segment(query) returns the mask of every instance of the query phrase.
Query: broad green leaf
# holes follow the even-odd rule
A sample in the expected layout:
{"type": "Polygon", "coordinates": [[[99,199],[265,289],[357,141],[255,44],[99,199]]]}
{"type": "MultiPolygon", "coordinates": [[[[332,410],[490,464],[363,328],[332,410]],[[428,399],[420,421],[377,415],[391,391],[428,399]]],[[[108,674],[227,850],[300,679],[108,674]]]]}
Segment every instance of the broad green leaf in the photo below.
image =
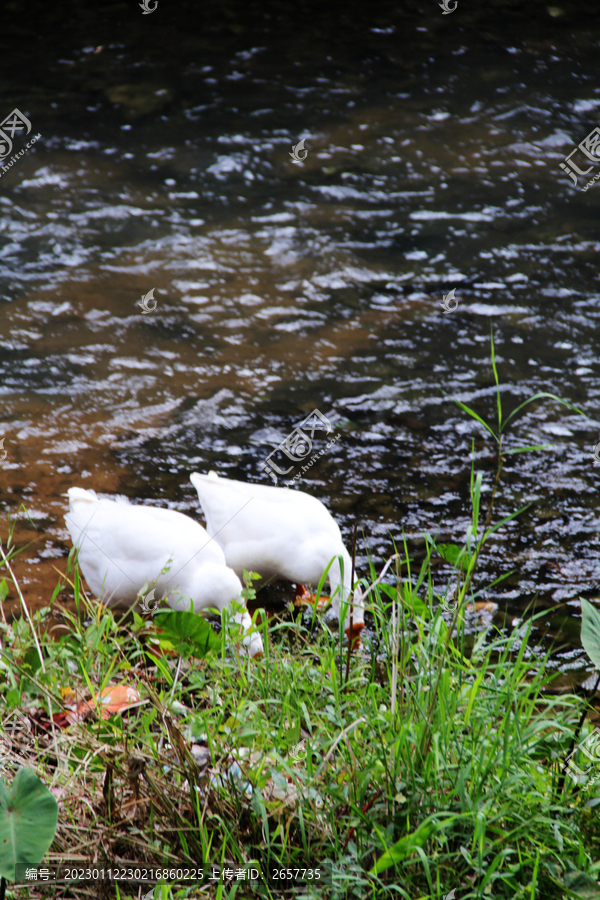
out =
{"type": "Polygon", "coordinates": [[[412,591],[409,585],[405,585],[401,597],[405,606],[413,616],[416,616],[422,618],[430,618],[430,611],[428,607],[418,596],[414,591],[412,591]]]}
{"type": "Polygon", "coordinates": [[[398,600],[398,589],[394,586],[382,582],[378,585],[376,590],[381,593],[386,595],[392,600],[398,600]]]}
{"type": "Polygon", "coordinates": [[[294,720],[292,726],[284,732],[283,741],[285,748],[288,749],[296,747],[300,741],[301,733],[301,721],[299,718],[294,720]]]}
{"type": "Polygon", "coordinates": [[[23,660],[23,668],[28,669],[33,673],[37,672],[41,665],[40,657],[37,651],[37,648],[30,648],[25,654],[23,660]]]}
{"type": "Polygon", "coordinates": [[[10,789],[0,777],[0,876],[11,881],[15,880],[15,864],[38,866],[52,842],[56,831],[58,816],[58,806],[55,798],[30,768],[24,768],[18,771],[10,789]]]}
{"type": "Polygon", "coordinates": [[[583,598],[580,598],[582,607],[581,641],[586,652],[595,666],[600,669],[600,613],[590,602],[583,598]]]}
{"type": "Polygon", "coordinates": [[[19,690],[15,688],[12,688],[6,693],[5,698],[7,705],[11,708],[15,708],[19,706],[21,702],[21,695],[19,690]]]}
{"type": "Polygon", "coordinates": [[[456,567],[460,566],[463,570],[467,571],[471,563],[472,557],[466,549],[454,544],[440,544],[435,546],[442,558],[456,567]]]}
{"type": "Polygon", "coordinates": [[[172,643],[176,650],[181,656],[186,657],[192,655],[201,659],[212,651],[221,652],[221,639],[206,620],[202,617],[193,613],[182,611],[169,611],[155,616],[155,622],[166,634],[167,639],[172,643]]]}

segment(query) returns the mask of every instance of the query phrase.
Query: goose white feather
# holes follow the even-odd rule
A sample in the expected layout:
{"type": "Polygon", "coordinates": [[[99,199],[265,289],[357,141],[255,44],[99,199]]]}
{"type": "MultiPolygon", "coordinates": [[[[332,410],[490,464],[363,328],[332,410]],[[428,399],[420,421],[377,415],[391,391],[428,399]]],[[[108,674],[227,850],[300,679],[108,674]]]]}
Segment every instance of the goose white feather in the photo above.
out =
{"type": "MultiPolygon", "coordinates": [[[[340,529],[324,505],[316,498],[304,492],[271,486],[251,484],[220,477],[212,470],[208,475],[195,473],[190,476],[206,518],[208,534],[223,548],[227,565],[240,575],[244,569],[256,571],[264,578],[279,576],[295,582],[317,585],[330,561],[335,558],[328,572],[333,612],[339,618],[341,600],[348,601],[352,593],[352,566],[350,557],[343,543],[340,529]],[[343,563],[343,574],[339,560],[340,556],[343,563]]],[[[353,597],[352,624],[354,637],[364,626],[364,608],[361,591],[357,587],[353,597]]],[[[346,627],[350,624],[350,609],[346,616],[346,627]]]]}
{"type": "MultiPolygon", "coordinates": [[[[155,582],[156,596],[166,595],[170,608],[187,611],[192,598],[194,613],[206,608],[222,610],[230,606],[232,600],[243,603],[241,582],[233,570],[226,566],[224,552],[201,525],[182,513],[161,508],[131,505],[127,499],[99,499],[94,491],[74,487],[68,490],[70,512],[64,517],[73,542],[77,546],[79,563],[84,576],[93,593],[108,605],[126,607],[134,605],[145,583],[155,582]],[[161,572],[169,565],[169,572],[161,572]]],[[[262,651],[262,641],[258,633],[246,634],[253,627],[248,611],[236,612],[234,618],[246,632],[244,643],[252,656],[262,651]]]]}

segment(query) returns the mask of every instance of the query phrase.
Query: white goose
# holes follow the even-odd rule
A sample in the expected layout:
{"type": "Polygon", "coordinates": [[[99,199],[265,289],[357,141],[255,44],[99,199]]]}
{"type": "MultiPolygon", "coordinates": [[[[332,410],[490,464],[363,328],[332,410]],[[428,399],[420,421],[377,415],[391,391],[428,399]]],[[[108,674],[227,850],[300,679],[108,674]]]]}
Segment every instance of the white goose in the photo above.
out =
{"type": "MultiPolygon", "coordinates": [[[[161,508],[131,505],[126,498],[99,499],[94,491],[73,487],[68,490],[70,512],[64,517],[73,542],[77,547],[80,567],[92,592],[110,606],[132,607],[145,583],[156,582],[157,597],[162,590],[172,609],[187,611],[192,598],[194,612],[207,608],[222,610],[230,606],[232,599],[244,604],[240,579],[226,564],[223,551],[209,536],[201,525],[182,513],[161,508]],[[160,573],[169,563],[170,569],[165,573],[160,573]]],[[[245,635],[243,643],[253,656],[263,651],[261,636],[255,632],[245,635]]],[[[234,618],[247,633],[253,626],[248,611],[235,613],[234,618]]]]}
{"type": "MultiPolygon", "coordinates": [[[[190,476],[206,518],[208,534],[223,548],[227,564],[239,575],[246,569],[258,572],[263,579],[279,575],[296,583],[317,584],[332,558],[341,556],[343,561],[343,577],[338,558],[334,559],[328,573],[333,611],[339,620],[341,600],[348,601],[352,593],[352,562],[342,540],[340,529],[324,505],[307,493],[271,486],[251,484],[220,477],[213,470],[207,475],[195,473],[190,476]]],[[[350,619],[352,623],[352,643],[357,642],[364,623],[364,608],[361,591],[358,587],[354,593],[352,614],[349,609],[346,617],[346,633],[350,639],[350,619]]]]}

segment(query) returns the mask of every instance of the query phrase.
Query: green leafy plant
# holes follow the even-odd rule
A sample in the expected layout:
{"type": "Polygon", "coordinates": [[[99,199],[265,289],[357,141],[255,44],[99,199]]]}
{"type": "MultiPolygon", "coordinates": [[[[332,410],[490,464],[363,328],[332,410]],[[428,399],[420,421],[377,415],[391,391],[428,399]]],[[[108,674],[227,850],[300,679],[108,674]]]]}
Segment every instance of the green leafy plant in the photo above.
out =
{"type": "Polygon", "coordinates": [[[165,611],[155,616],[154,620],[179,655],[184,658],[191,656],[203,658],[210,652],[220,652],[222,643],[221,638],[203,617],[190,612],[180,611],[165,611]]]}
{"type": "Polygon", "coordinates": [[[242,594],[246,603],[253,602],[256,598],[256,590],[251,582],[262,579],[259,573],[248,571],[244,569],[242,578],[244,586],[242,594]]]}
{"type": "MultiPolygon", "coordinates": [[[[483,475],[474,471],[474,440],[472,444],[472,460],[470,490],[472,511],[472,520],[467,532],[465,545],[449,544],[437,545],[431,536],[425,535],[426,539],[454,569],[454,576],[457,580],[456,597],[451,626],[451,630],[462,617],[465,604],[471,599],[474,607],[477,598],[483,591],[475,592],[471,590],[479,558],[486,544],[494,533],[527,509],[527,505],[503,518],[493,526],[491,525],[495,498],[500,482],[504,458],[503,453],[510,454],[549,449],[549,445],[539,445],[523,446],[507,450],[503,449],[503,441],[508,426],[525,407],[538,399],[547,398],[558,402],[581,415],[585,414],[572,404],[549,392],[538,392],[523,402],[505,418],[503,414],[500,385],[496,363],[493,330],[490,325],[491,362],[496,388],[496,402],[498,422],[497,431],[469,406],[453,398],[454,403],[485,428],[497,443],[497,466],[494,484],[484,521],[480,524],[480,512],[483,475]]],[[[434,689],[427,713],[427,720],[430,722],[435,693],[434,689]]],[[[506,573],[495,580],[488,588],[495,586],[512,573],[506,573]]],[[[439,683],[441,664],[437,668],[436,690],[439,683]]],[[[426,735],[423,750],[428,745],[431,735],[426,735]]],[[[449,632],[445,648],[446,652],[449,645],[449,632]]],[[[438,601],[441,605],[444,601],[438,597],[438,601]]]]}
{"type": "Polygon", "coordinates": [[[600,670],[600,613],[589,601],[584,598],[580,598],[582,610],[581,640],[584,648],[590,659],[596,668],[600,670]]]}
{"type": "MultiPolygon", "coordinates": [[[[456,405],[485,428],[497,444],[497,467],[493,488],[483,526],[482,532],[478,532],[479,514],[481,498],[482,475],[478,474],[475,478],[472,466],[471,481],[472,523],[467,533],[466,544],[462,548],[456,544],[437,544],[436,549],[444,559],[457,568],[459,573],[465,575],[462,579],[463,589],[459,591],[461,603],[465,600],[475,572],[479,556],[489,537],[502,526],[525,510],[526,506],[497,523],[494,527],[490,528],[495,498],[500,482],[505,455],[514,454],[547,449],[551,449],[551,445],[530,445],[507,449],[503,448],[503,442],[509,425],[526,406],[540,399],[551,399],[582,415],[586,415],[578,408],[554,394],[547,392],[537,392],[519,405],[505,418],[503,414],[500,385],[496,363],[493,328],[490,324],[490,343],[491,361],[496,389],[496,402],[498,423],[497,430],[468,405],[454,398],[450,398],[456,405]]],[[[433,539],[427,538],[435,545],[433,539]]]]}
{"type": "Polygon", "coordinates": [[[502,450],[502,443],[509,424],[518,414],[522,410],[532,402],[544,398],[551,399],[582,415],[586,415],[582,411],[567,401],[550,392],[538,392],[524,401],[505,418],[503,417],[500,387],[495,357],[495,351],[493,335],[493,327],[491,324],[490,329],[491,353],[491,360],[496,387],[496,395],[498,422],[498,432],[471,408],[462,402],[452,398],[453,402],[482,425],[492,435],[498,447],[498,453],[512,454],[544,449],[551,449],[551,445],[538,445],[519,447],[507,450],[502,450]]]}
{"type": "Polygon", "coordinates": [[[58,808],[56,800],[52,794],[30,768],[24,768],[18,771],[10,789],[0,777],[0,874],[2,878],[0,885],[0,900],[4,900],[7,880],[16,879],[15,866],[21,864],[36,866],[41,862],[55,835],[58,818],[58,808]]]}
{"type": "MultiPolygon", "coordinates": [[[[590,659],[596,668],[600,669],[600,614],[592,604],[584,598],[580,598],[582,609],[581,642],[590,659]]],[[[571,757],[588,713],[588,704],[583,708],[579,722],[572,739],[566,758],[571,757]]],[[[566,782],[564,768],[559,780],[559,791],[563,792],[566,782]]],[[[599,672],[592,694],[595,694],[600,682],[600,670],[599,672]]]]}
{"type": "Polygon", "coordinates": [[[436,549],[445,561],[449,562],[456,568],[461,567],[464,571],[468,571],[472,560],[472,556],[465,547],[462,548],[454,544],[437,544],[436,549]]]}

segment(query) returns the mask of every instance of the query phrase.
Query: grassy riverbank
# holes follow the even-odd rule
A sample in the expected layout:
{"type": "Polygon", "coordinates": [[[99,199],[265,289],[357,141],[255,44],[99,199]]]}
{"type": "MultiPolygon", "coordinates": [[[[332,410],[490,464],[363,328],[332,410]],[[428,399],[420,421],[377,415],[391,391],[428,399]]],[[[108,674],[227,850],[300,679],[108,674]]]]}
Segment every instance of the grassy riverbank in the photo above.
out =
{"type": "MultiPolygon", "coordinates": [[[[506,428],[525,404],[542,399],[563,402],[553,395],[539,392],[504,419],[492,340],[490,357],[497,388],[497,432],[464,404],[458,404],[496,440],[497,471],[485,512],[482,508],[482,475],[471,471],[471,520],[463,545],[439,545],[426,534],[426,555],[417,566],[404,545],[386,567],[385,582],[374,568],[363,582],[369,622],[360,651],[350,654],[341,628],[333,633],[316,612],[292,610],[261,625],[266,655],[259,661],[247,659],[227,624],[217,636],[192,613],[118,616],[85,596],[73,553],[47,607],[30,617],[9,562],[18,551],[7,541],[1,567],[24,612],[10,624],[1,623],[0,685],[4,775],[9,782],[18,768],[31,765],[59,800],[59,827],[45,864],[68,863],[83,868],[169,868],[162,897],[291,897],[291,884],[304,869],[310,881],[295,884],[295,896],[336,898],[402,897],[408,900],[510,898],[600,898],[597,876],[600,869],[600,787],[589,753],[577,748],[573,760],[585,773],[576,782],[562,771],[565,759],[591,731],[583,696],[553,691],[554,670],[547,666],[549,652],[536,644],[535,615],[498,631],[484,615],[478,563],[492,537],[520,511],[491,524],[505,454],[542,449],[538,447],[502,449],[506,428]],[[272,877],[253,886],[240,879],[184,887],[176,870],[217,863],[234,872],[251,863],[272,877]],[[50,637],[48,625],[59,612],[67,627],[50,637]],[[441,564],[448,576],[444,589],[439,589],[441,564]],[[104,692],[103,702],[86,702],[104,692]]],[[[92,882],[69,887],[9,888],[9,897],[145,897],[149,884],[92,882]]],[[[0,598],[10,589],[0,581],[0,598]]]]}
{"type": "MultiPolygon", "coordinates": [[[[20,708],[33,727],[33,739],[21,721],[5,739],[4,778],[23,765],[31,765],[59,800],[59,829],[46,863],[181,867],[213,862],[237,868],[256,859],[263,869],[320,868],[323,884],[303,887],[306,896],[438,898],[456,888],[456,898],[578,896],[577,887],[588,872],[588,894],[600,866],[600,830],[595,805],[600,802],[600,790],[580,791],[569,777],[561,791],[561,763],[575,735],[584,701],[574,696],[553,697],[545,657],[530,641],[530,625],[521,625],[509,636],[485,629],[467,635],[475,615],[459,601],[454,613],[443,613],[433,589],[428,556],[417,576],[398,564],[397,585],[377,585],[371,594],[374,629],[359,653],[349,657],[337,634],[298,612],[270,623],[264,658],[257,662],[231,651],[231,641],[198,660],[198,644],[182,638],[176,656],[153,656],[157,630],[148,618],[131,615],[118,622],[111,611],[84,599],[77,571],[73,569],[51,605],[56,612],[61,596],[72,590],[82,615],[72,618],[70,632],[55,640],[43,635],[49,609],[34,615],[34,626],[40,636],[44,672],[26,618],[2,626],[1,690],[5,725],[12,708],[20,708]],[[115,683],[137,689],[141,704],[103,721],[92,708],[83,719],[73,712],[74,701],[115,683]]],[[[217,885],[184,888],[178,884],[172,896],[218,896],[217,885]]],[[[122,883],[106,896],[140,897],[151,887],[122,883]]],[[[222,897],[255,896],[247,884],[224,887],[222,897]]],[[[91,883],[70,889],[68,896],[96,896],[97,887],[91,883]]],[[[16,890],[15,896],[55,896],[40,886],[16,890]]],[[[282,889],[273,881],[259,889],[262,896],[281,896],[282,889]]]]}

